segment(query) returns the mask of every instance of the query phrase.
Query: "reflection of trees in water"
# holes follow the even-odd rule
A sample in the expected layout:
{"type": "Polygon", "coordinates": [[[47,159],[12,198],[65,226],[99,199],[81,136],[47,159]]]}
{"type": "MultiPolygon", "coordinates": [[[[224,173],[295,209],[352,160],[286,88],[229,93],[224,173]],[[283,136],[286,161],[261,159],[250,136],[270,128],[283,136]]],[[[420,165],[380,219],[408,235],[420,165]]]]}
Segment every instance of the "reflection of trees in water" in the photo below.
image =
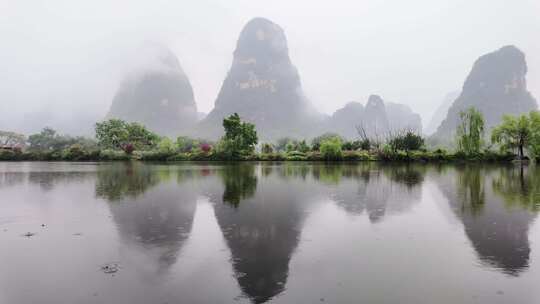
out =
{"type": "Polygon", "coordinates": [[[33,171],[26,173],[17,173],[22,175],[23,177],[20,176],[16,178],[21,182],[24,181],[24,176],[27,176],[29,183],[38,185],[44,191],[50,191],[54,189],[54,187],[60,184],[75,183],[82,182],[91,178],[92,178],[93,174],[92,172],[81,172],[73,171],[75,172],[65,171],[33,171]]]}
{"type": "Polygon", "coordinates": [[[477,166],[469,165],[456,168],[445,176],[438,177],[440,189],[448,199],[451,208],[463,223],[465,231],[480,259],[485,265],[489,265],[509,275],[517,276],[529,266],[530,245],[528,239],[529,226],[537,215],[524,208],[508,208],[501,198],[515,202],[514,195],[522,195],[522,190],[526,188],[523,183],[530,183],[532,176],[524,175],[521,180],[515,176],[515,169],[500,166],[498,171],[492,166],[477,166]]]}
{"type": "Polygon", "coordinates": [[[485,186],[484,173],[475,166],[464,166],[459,168],[459,173],[456,177],[456,183],[458,199],[461,204],[460,209],[462,214],[467,213],[473,215],[480,215],[485,205],[485,186]]]}
{"type": "Polygon", "coordinates": [[[493,179],[492,185],[495,193],[504,198],[507,207],[512,208],[521,208],[535,212],[540,211],[540,167],[532,166],[516,166],[506,170],[501,170],[497,177],[493,179]]]}
{"type": "Polygon", "coordinates": [[[421,190],[420,186],[423,181],[425,173],[425,166],[404,165],[384,165],[368,163],[353,166],[351,165],[345,167],[341,175],[341,181],[336,187],[333,197],[337,204],[350,213],[359,215],[366,212],[371,222],[375,223],[381,221],[387,213],[401,213],[409,209],[413,203],[419,201],[421,197],[421,190]]]}
{"type": "Polygon", "coordinates": [[[20,172],[0,172],[0,188],[4,188],[15,186],[24,183],[26,179],[26,173],[20,172]]]}
{"type": "Polygon", "coordinates": [[[179,251],[191,232],[194,215],[196,208],[197,190],[188,184],[177,184],[166,183],[176,174],[181,175],[183,171],[172,171],[166,167],[158,168],[141,164],[126,164],[119,167],[111,168],[111,167],[98,171],[97,177],[96,190],[97,195],[106,199],[110,202],[109,206],[120,235],[125,243],[140,252],[154,263],[155,261],[158,273],[168,270],[170,266],[174,264],[179,251]]]}
{"type": "Polygon", "coordinates": [[[95,190],[98,197],[102,197],[110,201],[117,201],[127,197],[131,198],[135,198],[145,192],[150,188],[158,184],[160,180],[160,175],[153,170],[151,166],[132,162],[127,163],[118,163],[111,166],[107,166],[103,168],[99,168],[97,172],[97,178],[95,190]]]}
{"type": "Polygon", "coordinates": [[[226,165],[219,172],[225,187],[222,200],[236,207],[241,203],[239,202],[254,195],[257,185],[257,177],[255,174],[255,166],[252,164],[238,164],[236,165],[226,165]]]}
{"type": "MultiPolygon", "coordinates": [[[[258,182],[254,175],[256,167],[251,164],[244,164],[242,168],[229,168],[222,171],[223,184],[228,195],[213,195],[214,206],[216,217],[232,255],[231,262],[239,285],[244,294],[254,303],[264,303],[283,291],[287,282],[289,262],[299,241],[301,230],[306,213],[306,204],[312,203],[317,192],[316,185],[306,183],[300,180],[304,169],[300,166],[278,167],[272,169],[268,176],[258,182]],[[235,185],[231,186],[231,180],[245,181],[252,186],[251,190],[245,192],[235,185]],[[239,198],[234,206],[222,203],[230,197],[239,198]],[[299,178],[289,178],[295,175],[299,178]]],[[[268,173],[262,164],[261,170],[268,173]]],[[[220,192],[218,187],[212,192],[220,192]]]]}

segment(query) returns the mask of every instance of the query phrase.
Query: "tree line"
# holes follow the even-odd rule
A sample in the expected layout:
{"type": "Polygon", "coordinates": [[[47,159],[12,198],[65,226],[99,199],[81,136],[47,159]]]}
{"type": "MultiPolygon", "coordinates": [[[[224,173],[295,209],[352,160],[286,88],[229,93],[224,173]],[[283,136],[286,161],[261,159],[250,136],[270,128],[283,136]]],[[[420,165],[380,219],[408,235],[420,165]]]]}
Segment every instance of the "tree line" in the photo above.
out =
{"type": "Polygon", "coordinates": [[[182,136],[173,139],[160,136],[138,123],[112,119],[96,123],[95,128],[95,138],[75,137],[60,134],[51,128],[44,128],[41,132],[27,137],[11,132],[0,132],[0,160],[126,160],[130,159],[149,160],[324,160],[368,160],[399,161],[508,160],[513,159],[516,152],[519,159],[540,157],[540,113],[535,111],[518,116],[504,116],[500,125],[492,129],[490,140],[487,140],[484,119],[481,112],[473,108],[460,112],[460,122],[456,130],[456,148],[453,153],[441,148],[429,148],[425,138],[416,131],[407,129],[389,132],[383,136],[368,137],[362,127],[357,127],[358,135],[356,140],[347,140],[337,134],[326,133],[314,138],[310,141],[283,137],[275,142],[259,142],[255,124],[243,121],[236,112],[223,120],[224,135],[216,142],[182,136]]]}

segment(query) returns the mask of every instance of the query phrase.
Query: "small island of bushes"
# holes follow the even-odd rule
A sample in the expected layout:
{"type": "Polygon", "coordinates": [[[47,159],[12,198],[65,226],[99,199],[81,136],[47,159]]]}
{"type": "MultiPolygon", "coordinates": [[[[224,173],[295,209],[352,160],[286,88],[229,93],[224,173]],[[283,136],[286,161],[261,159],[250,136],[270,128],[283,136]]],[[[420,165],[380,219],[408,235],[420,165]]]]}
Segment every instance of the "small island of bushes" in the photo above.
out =
{"type": "Polygon", "coordinates": [[[129,160],[152,161],[419,161],[423,162],[438,161],[503,161],[522,160],[530,158],[537,159],[540,155],[540,113],[535,111],[519,116],[504,116],[501,124],[491,130],[489,145],[484,128],[484,120],[482,114],[473,107],[461,113],[461,121],[456,131],[454,150],[434,146],[419,134],[411,130],[404,130],[388,134],[381,139],[368,137],[364,135],[353,141],[348,141],[336,134],[326,133],[309,141],[283,138],[273,143],[267,142],[259,143],[255,125],[241,120],[240,116],[236,113],[223,120],[224,134],[220,140],[216,142],[182,136],[174,140],[155,134],[142,125],[117,119],[112,119],[97,123],[95,127],[95,139],[83,137],[74,137],[59,134],[51,128],[44,128],[40,133],[31,135],[27,138],[23,135],[11,132],[0,132],[0,161],[124,161],[129,160]]]}

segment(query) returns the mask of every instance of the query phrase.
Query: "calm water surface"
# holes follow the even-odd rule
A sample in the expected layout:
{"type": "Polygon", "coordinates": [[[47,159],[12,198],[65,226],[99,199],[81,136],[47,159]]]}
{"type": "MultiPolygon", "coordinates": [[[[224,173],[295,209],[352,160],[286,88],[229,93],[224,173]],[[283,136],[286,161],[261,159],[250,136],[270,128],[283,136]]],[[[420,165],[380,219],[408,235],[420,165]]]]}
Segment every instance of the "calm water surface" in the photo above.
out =
{"type": "Polygon", "coordinates": [[[128,304],[199,303],[488,303],[540,303],[540,225],[536,220],[540,206],[540,168],[493,165],[384,165],[372,163],[331,165],[303,163],[182,164],[170,165],[131,163],[0,163],[0,304],[37,303],[124,303],[128,304]]]}

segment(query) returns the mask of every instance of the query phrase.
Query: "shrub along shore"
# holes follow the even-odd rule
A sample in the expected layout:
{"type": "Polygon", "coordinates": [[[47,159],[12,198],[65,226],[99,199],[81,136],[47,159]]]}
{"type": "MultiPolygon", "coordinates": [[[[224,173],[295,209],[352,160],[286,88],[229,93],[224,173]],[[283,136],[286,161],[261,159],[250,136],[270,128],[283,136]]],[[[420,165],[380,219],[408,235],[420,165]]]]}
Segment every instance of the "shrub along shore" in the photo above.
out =
{"type": "Polygon", "coordinates": [[[324,134],[313,139],[309,144],[304,140],[284,138],[274,143],[259,143],[254,124],[242,121],[236,113],[223,120],[224,134],[219,141],[214,142],[181,136],[174,141],[167,137],[162,137],[146,129],[143,125],[112,119],[96,124],[95,139],[60,135],[50,128],[46,128],[40,133],[32,135],[27,139],[22,135],[10,132],[0,132],[0,161],[203,161],[367,161],[452,162],[479,161],[500,162],[538,158],[540,154],[540,113],[534,112],[517,117],[505,116],[502,123],[491,130],[491,144],[487,146],[482,114],[473,108],[461,113],[461,122],[457,129],[455,141],[457,146],[454,152],[442,148],[428,149],[422,136],[411,130],[404,130],[385,135],[383,140],[366,136],[366,132],[359,131],[359,140],[348,141],[335,134],[324,134]]]}
{"type": "Polygon", "coordinates": [[[337,158],[328,159],[320,152],[316,151],[303,153],[298,151],[290,152],[257,153],[231,158],[212,152],[206,153],[202,152],[172,153],[156,151],[136,151],[130,155],[122,151],[108,150],[80,151],[57,151],[35,152],[18,152],[6,150],[0,150],[0,161],[128,161],[132,160],[143,161],[165,161],[169,162],[180,161],[402,161],[425,162],[448,162],[471,161],[489,161],[493,162],[510,161],[516,159],[516,155],[489,152],[467,155],[459,152],[455,153],[449,153],[445,150],[425,151],[412,151],[408,155],[404,152],[388,153],[381,151],[342,151],[341,156],[337,158]]]}

